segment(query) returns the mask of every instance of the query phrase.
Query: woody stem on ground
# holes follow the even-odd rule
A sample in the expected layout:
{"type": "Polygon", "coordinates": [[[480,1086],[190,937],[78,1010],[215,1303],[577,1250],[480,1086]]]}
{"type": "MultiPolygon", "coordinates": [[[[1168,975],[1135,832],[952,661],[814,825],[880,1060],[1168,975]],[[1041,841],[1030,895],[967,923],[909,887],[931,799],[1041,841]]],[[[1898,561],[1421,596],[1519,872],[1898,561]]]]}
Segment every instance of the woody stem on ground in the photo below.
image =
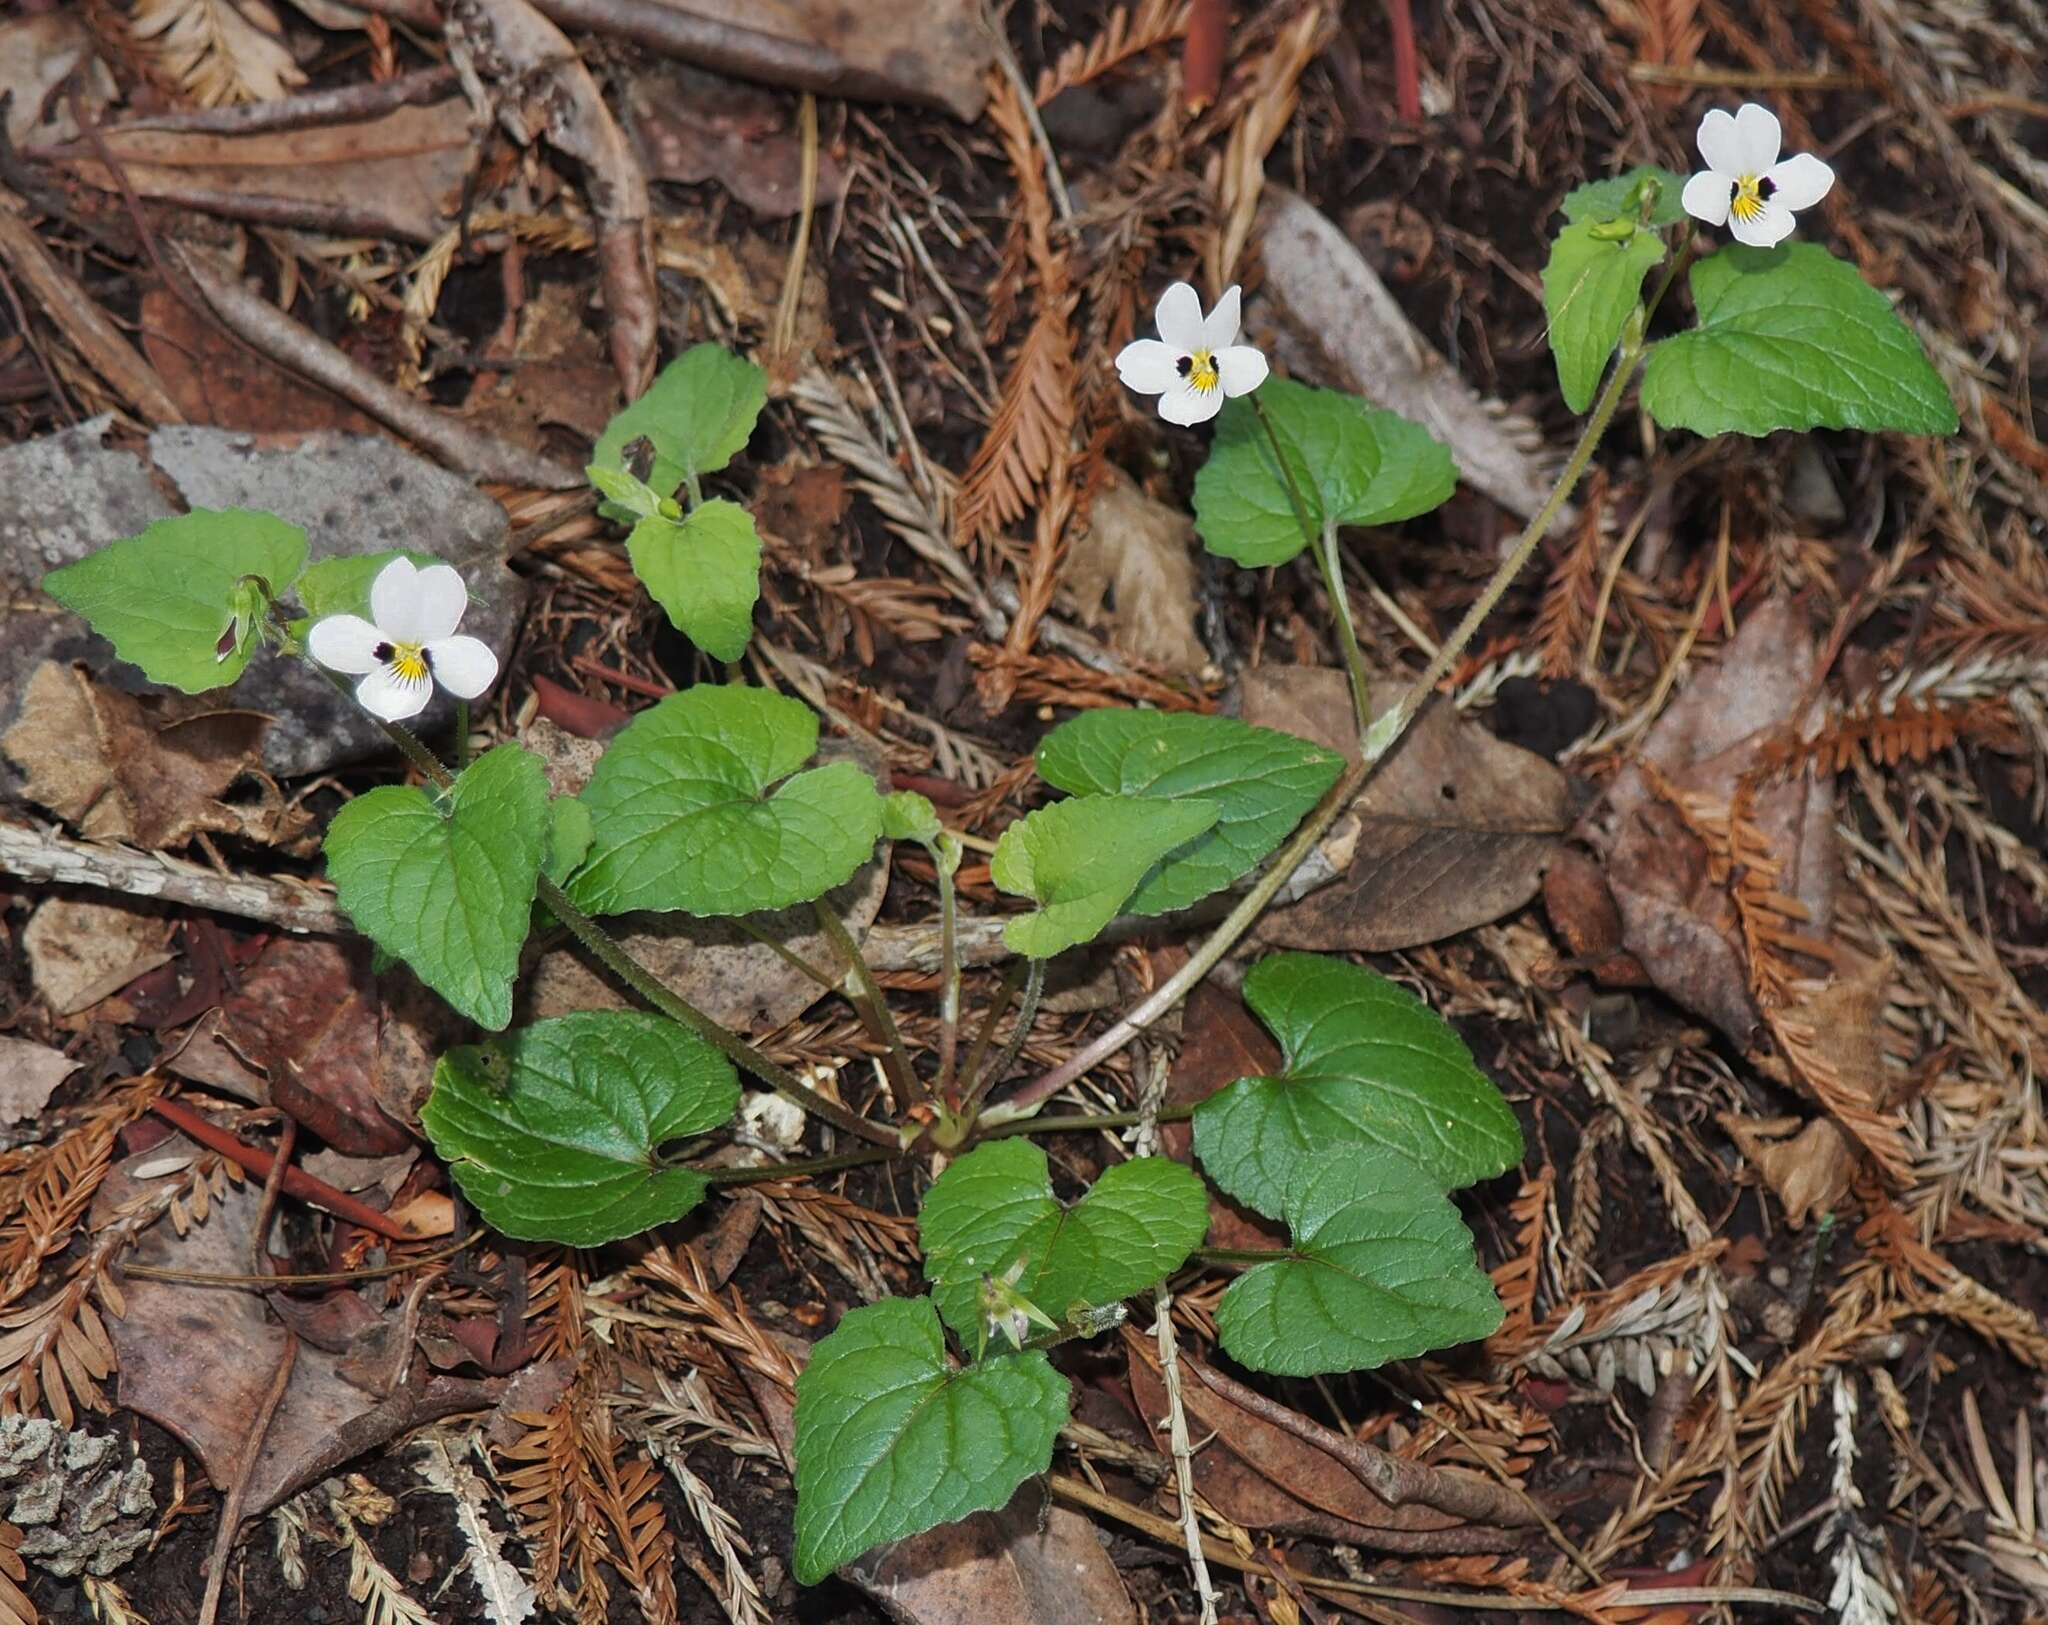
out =
{"type": "MultiPolygon", "coordinates": [[[[655,1010],[691,1029],[744,1070],[813,1115],[865,1140],[893,1149],[901,1144],[895,1131],[864,1118],[804,1085],[795,1075],[668,989],[589,917],[544,873],[536,878],[536,896],[599,961],[655,1010]]],[[[409,761],[440,789],[450,788],[455,781],[443,764],[408,728],[385,720],[381,726],[409,761]]],[[[329,671],[313,664],[345,693],[347,689],[329,671]]]]}
{"type": "Polygon", "coordinates": [[[1369,678],[1357,638],[1341,564],[1335,525],[1326,519],[1320,528],[1314,521],[1275,425],[1255,392],[1242,398],[1248,400],[1266,435],[1304,542],[1318,562],[1338,627],[1340,644],[1349,679],[1357,729],[1362,743],[1371,725],[1369,678]]]}
{"type": "Polygon", "coordinates": [[[1008,1113],[1024,1114],[1116,1053],[1196,987],[1246,933],[1397,742],[1562,511],[1614,417],[1646,349],[1648,318],[1675,278],[1685,254],[1681,248],[1652,297],[1632,316],[1610,377],[1553,488],[1453,635],[1442,645],[1426,674],[1366,733],[1363,760],[1349,766],[1258,880],[1182,966],[1139,1004],[1065,1062],[1032,1080],[1003,1103],[1008,1113]]]}

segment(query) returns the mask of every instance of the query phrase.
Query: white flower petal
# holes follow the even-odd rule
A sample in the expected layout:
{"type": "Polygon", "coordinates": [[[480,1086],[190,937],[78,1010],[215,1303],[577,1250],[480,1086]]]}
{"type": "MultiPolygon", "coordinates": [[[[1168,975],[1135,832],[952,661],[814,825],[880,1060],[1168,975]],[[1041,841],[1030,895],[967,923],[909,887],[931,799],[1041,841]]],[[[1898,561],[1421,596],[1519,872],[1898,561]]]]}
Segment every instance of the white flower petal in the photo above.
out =
{"type": "Polygon", "coordinates": [[[1258,388],[1268,376],[1269,368],[1266,357],[1255,347],[1234,345],[1217,351],[1215,356],[1222,394],[1228,397],[1243,396],[1258,388]]]}
{"type": "Polygon", "coordinates": [[[1155,320],[1159,336],[1166,344],[1185,352],[1192,352],[1203,347],[1205,326],[1199,297],[1193,287],[1185,282],[1175,282],[1162,296],[1156,309],[1155,320]]]}
{"type": "Polygon", "coordinates": [[[434,679],[452,694],[467,700],[480,695],[497,679],[498,660],[487,644],[472,636],[457,636],[433,641],[425,645],[425,652],[430,662],[434,679]]]}
{"type": "Polygon", "coordinates": [[[1180,384],[1179,364],[1188,354],[1156,339],[1139,339],[1127,345],[1115,359],[1121,381],[1129,388],[1141,394],[1158,395],[1180,384]]]}
{"type": "Polygon", "coordinates": [[[1161,395],[1157,406],[1161,416],[1167,422],[1182,426],[1190,426],[1211,420],[1220,410],[1225,396],[1221,389],[1200,391],[1185,383],[1178,383],[1177,387],[1161,395]]]}
{"type": "Polygon", "coordinates": [[[361,675],[375,670],[379,663],[375,650],[386,640],[376,626],[359,616],[347,614],[325,617],[314,623],[307,635],[307,651],[315,661],[331,670],[352,675],[361,675]]]}
{"type": "Polygon", "coordinates": [[[1768,248],[1776,245],[1792,233],[1796,223],[1792,211],[1773,199],[1763,203],[1758,213],[1747,220],[1731,215],[1730,229],[1737,241],[1753,247],[1768,248]]]}
{"type": "Polygon", "coordinates": [[[410,607],[415,598],[415,578],[419,573],[410,560],[401,557],[394,559],[384,566],[372,582],[370,597],[371,619],[390,641],[420,641],[413,632],[410,607]]]}
{"type": "Polygon", "coordinates": [[[1681,203],[1687,214],[1710,225],[1719,226],[1726,224],[1730,210],[1732,181],[1728,175],[1712,170],[1697,172],[1688,180],[1681,194],[1681,203]]]}
{"type": "Polygon", "coordinates": [[[356,688],[356,699],[371,714],[387,722],[403,721],[416,715],[426,707],[432,691],[432,681],[425,676],[410,680],[400,676],[392,665],[384,664],[365,676],[356,688]]]}
{"type": "Polygon", "coordinates": [[[1761,176],[1777,163],[1781,149],[1782,138],[1779,120],[1768,108],[1756,103],[1746,103],[1736,112],[1735,123],[1741,174],[1761,176]]]}
{"type": "Polygon", "coordinates": [[[1741,175],[1740,161],[1742,149],[1734,115],[1722,109],[1713,109],[1704,116],[1697,132],[1698,147],[1710,170],[1730,178],[1741,175]]]}
{"type": "Polygon", "coordinates": [[[1772,201],[1794,211],[1806,209],[1819,202],[1831,190],[1835,176],[1830,166],[1813,154],[1799,153],[1777,164],[1766,173],[1773,188],[1772,201]]]}
{"type": "Polygon", "coordinates": [[[1240,331],[1241,288],[1234,284],[1227,289],[1204,321],[1202,347],[1216,352],[1235,345],[1240,331]]]}
{"type": "MultiPolygon", "coordinates": [[[[436,564],[418,571],[414,578],[409,609],[410,629],[399,641],[425,643],[452,636],[458,628],[468,603],[468,588],[459,572],[447,564],[436,564]]],[[[380,618],[379,625],[389,626],[380,618]]]]}

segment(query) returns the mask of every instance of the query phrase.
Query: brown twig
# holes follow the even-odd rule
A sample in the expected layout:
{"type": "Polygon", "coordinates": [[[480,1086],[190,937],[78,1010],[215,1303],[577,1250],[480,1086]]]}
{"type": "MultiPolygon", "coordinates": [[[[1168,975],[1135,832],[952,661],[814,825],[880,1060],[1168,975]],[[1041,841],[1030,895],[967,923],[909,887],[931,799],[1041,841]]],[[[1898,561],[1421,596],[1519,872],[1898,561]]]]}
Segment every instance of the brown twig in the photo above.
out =
{"type": "MultiPolygon", "coordinates": [[[[150,1103],[150,1108],[190,1138],[227,1157],[256,1177],[268,1179],[281,1159],[239,1140],[233,1133],[209,1121],[179,1102],[159,1098],[150,1103]]],[[[392,1241],[417,1241],[384,1215],[300,1169],[286,1166],[281,1177],[283,1192],[392,1241]]]]}
{"type": "Polygon", "coordinates": [[[242,1519],[242,1510],[248,1498],[248,1489],[271,1422],[287,1390],[295,1364],[299,1341],[288,1328],[278,1366],[237,1458],[233,1483],[227,1488],[208,1568],[206,1585],[197,1625],[215,1625],[225,1571],[242,1519]]]}
{"type": "Polygon", "coordinates": [[[402,107],[428,104],[443,98],[455,88],[456,76],[453,67],[437,66],[382,81],[372,80],[299,94],[273,101],[145,114],[108,127],[111,134],[139,131],[232,135],[281,132],[374,118],[402,107]]]}

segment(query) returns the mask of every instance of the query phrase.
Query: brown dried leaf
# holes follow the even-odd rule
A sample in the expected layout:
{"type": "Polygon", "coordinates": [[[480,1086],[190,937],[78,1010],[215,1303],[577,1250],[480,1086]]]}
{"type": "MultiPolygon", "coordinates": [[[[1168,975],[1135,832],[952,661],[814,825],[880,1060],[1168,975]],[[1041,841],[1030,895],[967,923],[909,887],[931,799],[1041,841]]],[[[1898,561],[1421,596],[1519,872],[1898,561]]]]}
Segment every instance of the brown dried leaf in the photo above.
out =
{"type": "Polygon", "coordinates": [[[380,433],[377,423],[351,405],[269,362],[250,346],[231,339],[220,325],[197,314],[186,300],[159,286],[144,292],[141,310],[142,350],[187,421],[225,429],[267,433],[326,430],[358,434],[380,433]]]}
{"type": "MultiPolygon", "coordinates": [[[[1386,951],[1431,942],[1495,921],[1533,898],[1574,812],[1569,780],[1545,758],[1501,741],[1442,702],[1427,709],[1325,840],[1320,856],[1337,878],[1297,903],[1269,911],[1258,931],[1261,940],[1282,947],[1386,951]]],[[[1336,670],[1273,665],[1245,674],[1241,706],[1243,720],[1309,738],[1356,759],[1358,748],[1346,678],[1336,670]]],[[[1382,681],[1374,686],[1382,709],[1394,701],[1397,686],[1382,681]]]]}
{"type": "Polygon", "coordinates": [[[1092,629],[1108,624],[1110,644],[1125,654],[1176,675],[1193,676],[1209,663],[1209,656],[1195,631],[1197,573],[1194,524],[1185,513],[1152,499],[1112,465],[1091,504],[1087,529],[1068,547],[1062,582],[1074,599],[1078,619],[1092,629]]]}
{"type": "Polygon", "coordinates": [[[1830,1118],[1819,1118],[1804,1122],[1794,1117],[1750,1119],[1733,1112],[1721,1112],[1716,1119],[1784,1205],[1786,1223],[1797,1229],[1811,1216],[1824,1216],[1840,1207],[1853,1183],[1859,1161],[1852,1141],[1830,1118]]]}
{"type": "Polygon", "coordinates": [[[54,896],[41,902],[21,936],[35,988],[56,1015],[67,1016],[87,1009],[173,957],[165,947],[166,922],[144,911],[116,904],[54,896]]]}
{"type": "MultiPolygon", "coordinates": [[[[124,1280],[125,1314],[109,1326],[120,1363],[119,1402],[161,1423],[197,1453],[211,1480],[224,1491],[234,1485],[237,1463],[284,1350],[286,1335],[258,1296],[138,1277],[124,1280]]],[[[496,1398],[497,1384],[438,1377],[399,1385],[387,1399],[375,1400],[341,1378],[339,1356],[302,1346],[249,1478],[246,1512],[257,1516],[305,1485],[326,1477],[346,1461],[427,1422],[461,1411],[487,1408],[496,1398]]],[[[181,1238],[161,1223],[144,1232],[132,1255],[139,1264],[198,1273],[245,1273],[262,1192],[245,1181],[217,1195],[208,1218],[181,1238]]],[[[196,1155],[197,1148],[177,1136],[116,1166],[100,1190],[91,1218],[96,1225],[151,1188],[135,1171],[179,1148],[196,1155]]]]}
{"type": "MultiPolygon", "coordinates": [[[[801,207],[802,149],[790,98],[679,62],[654,62],[642,64],[626,81],[624,99],[631,134],[649,178],[688,184],[716,181],[760,221],[784,220],[801,207]]],[[[845,162],[823,145],[818,152],[815,205],[821,209],[834,207],[846,193],[849,175],[845,162]]]]}
{"type": "Polygon", "coordinates": [[[0,1126],[13,1126],[41,1112],[58,1085],[81,1065],[56,1049],[11,1035],[0,1035],[0,1126]]]}
{"type": "MultiPolygon", "coordinates": [[[[1390,1507],[1327,1453],[1273,1423],[1244,1411],[1187,1372],[1181,1386],[1192,1435],[1213,1435],[1212,1442],[1192,1458],[1197,1493],[1245,1528],[1279,1530],[1318,1538],[1398,1548],[1404,1535],[1457,1528],[1460,1519],[1421,1505],[1390,1507]]],[[[1132,1391],[1157,1449],[1169,1448],[1164,1425],[1168,1405],[1152,1340],[1127,1328],[1124,1334],[1132,1391]]],[[[1188,1366],[1200,1363],[1184,1351],[1179,1358],[1188,1366]]]]}
{"type": "MultiPolygon", "coordinates": [[[[458,201],[473,141],[466,107],[459,97],[427,106],[402,108],[372,120],[240,136],[145,130],[108,130],[102,138],[129,186],[141,197],[173,199],[206,196],[214,212],[333,229],[345,223],[366,235],[429,243],[445,228],[444,212],[458,201]]],[[[122,187],[95,155],[81,153],[65,161],[78,180],[113,193],[122,187]]]]}
{"type": "Polygon", "coordinates": [[[137,697],[96,683],[84,666],[43,662],[30,677],[17,723],[0,739],[0,745],[26,774],[24,794],[81,829],[87,837],[165,851],[183,846],[198,832],[234,835],[266,842],[289,841],[306,828],[306,815],[288,809],[260,767],[262,744],[271,719],[256,712],[229,710],[190,697],[137,697]],[[269,792],[254,805],[229,804],[218,798],[245,776],[257,779],[269,792]]]}
{"type": "Polygon", "coordinates": [[[1697,674],[1652,727],[1635,762],[1623,771],[1576,831],[1605,862],[1608,882],[1623,920],[1625,945],[1667,995],[1712,1021],[1747,1049],[1761,1018],[1751,982],[1758,973],[1748,950],[1763,922],[1743,919],[1729,872],[1737,832],[1730,825],[1739,796],[1752,811],[1742,821],[1762,848],[1748,855],[1773,867],[1765,888],[1796,905],[1804,932],[1823,937],[1832,917],[1837,867],[1832,780],[1822,776],[1744,790],[1744,779],[1763,765],[1764,746],[1797,723],[1812,683],[1817,648],[1800,612],[1790,601],[1774,600],[1751,612],[1717,664],[1697,674]]]}

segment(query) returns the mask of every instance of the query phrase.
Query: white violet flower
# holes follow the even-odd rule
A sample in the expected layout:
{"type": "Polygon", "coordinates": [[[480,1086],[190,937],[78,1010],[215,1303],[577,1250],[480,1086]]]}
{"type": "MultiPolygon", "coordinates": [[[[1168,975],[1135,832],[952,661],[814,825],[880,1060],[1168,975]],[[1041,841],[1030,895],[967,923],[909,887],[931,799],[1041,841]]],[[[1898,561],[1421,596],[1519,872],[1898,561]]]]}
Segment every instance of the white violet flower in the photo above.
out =
{"type": "Polygon", "coordinates": [[[1795,212],[1817,204],[1831,189],[1835,175],[1829,165],[1810,153],[1800,153],[1780,161],[1781,133],[1779,121],[1766,107],[1749,102],[1732,115],[1719,108],[1706,113],[1696,139],[1709,168],[1690,177],[1682,193],[1682,205],[1689,215],[1714,226],[1727,225],[1738,242],[1757,247],[1771,247],[1793,233],[1795,212]]]}
{"type": "Polygon", "coordinates": [[[1240,326],[1240,288],[1232,285],[1205,318],[1195,288],[1181,281],[1168,288],[1157,306],[1156,323],[1160,338],[1133,340],[1115,359],[1122,382],[1137,393],[1159,396],[1158,409],[1164,420],[1184,427],[1209,420],[1219,412],[1225,398],[1245,395],[1258,388],[1268,375],[1268,363],[1259,349],[1237,343],[1240,326]]]}
{"type": "Polygon", "coordinates": [[[421,569],[402,557],[387,564],[371,583],[371,620],[350,613],[324,617],[311,627],[306,644],[313,659],[332,670],[361,677],[355,696],[368,712],[389,723],[412,718],[427,706],[435,682],[463,700],[480,696],[496,679],[499,663],[490,648],[476,637],[454,635],[469,601],[466,586],[456,569],[441,563],[421,569]]]}

